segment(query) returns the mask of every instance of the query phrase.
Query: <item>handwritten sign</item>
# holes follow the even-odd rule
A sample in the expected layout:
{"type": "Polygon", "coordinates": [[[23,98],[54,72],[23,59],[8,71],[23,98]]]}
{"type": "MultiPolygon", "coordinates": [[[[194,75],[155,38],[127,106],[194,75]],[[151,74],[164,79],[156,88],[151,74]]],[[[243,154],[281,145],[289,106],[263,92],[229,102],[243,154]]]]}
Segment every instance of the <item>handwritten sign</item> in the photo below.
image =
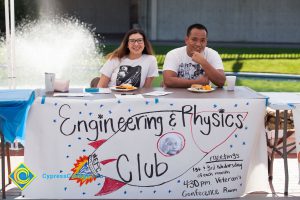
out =
{"type": "Polygon", "coordinates": [[[25,162],[37,177],[23,193],[26,198],[121,198],[125,199],[140,198],[152,199],[171,198],[189,199],[210,198],[232,198],[244,195],[252,149],[255,145],[263,127],[263,122],[265,106],[263,99],[195,99],[191,100],[173,99],[133,99],[87,100],[69,100],[57,98],[50,98],[42,105],[38,99],[31,109],[27,126],[25,162]]]}

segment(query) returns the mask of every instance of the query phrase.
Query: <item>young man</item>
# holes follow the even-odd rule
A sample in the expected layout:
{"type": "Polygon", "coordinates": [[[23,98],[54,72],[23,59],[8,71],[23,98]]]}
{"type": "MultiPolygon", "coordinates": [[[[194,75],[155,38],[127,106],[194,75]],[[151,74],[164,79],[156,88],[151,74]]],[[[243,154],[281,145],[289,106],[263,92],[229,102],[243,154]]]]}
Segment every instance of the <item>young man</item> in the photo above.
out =
{"type": "Polygon", "coordinates": [[[221,87],[224,85],[226,78],[224,73],[224,69],[220,55],[214,50],[210,48],[206,47],[207,41],[208,32],[205,26],[201,24],[194,24],[189,26],[187,30],[187,34],[185,38],[185,42],[186,46],[174,49],[167,53],[164,63],[163,72],[164,86],[169,87],[186,88],[191,87],[192,84],[199,84],[206,85],[210,81],[217,86],[221,87]]]}

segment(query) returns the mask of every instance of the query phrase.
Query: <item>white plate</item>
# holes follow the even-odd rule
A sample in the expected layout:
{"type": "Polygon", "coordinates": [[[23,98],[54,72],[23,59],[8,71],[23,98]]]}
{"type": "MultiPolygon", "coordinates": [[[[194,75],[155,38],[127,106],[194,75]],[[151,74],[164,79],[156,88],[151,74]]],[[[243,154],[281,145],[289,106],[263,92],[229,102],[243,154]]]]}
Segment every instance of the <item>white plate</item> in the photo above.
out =
{"type": "Polygon", "coordinates": [[[215,88],[211,88],[211,90],[207,90],[192,88],[188,88],[186,89],[192,92],[194,92],[205,93],[210,92],[215,90],[215,88]]]}
{"type": "Polygon", "coordinates": [[[132,91],[138,89],[137,87],[136,87],[132,89],[124,89],[113,87],[112,87],[109,89],[116,91],[126,92],[127,91],[132,91]]]}

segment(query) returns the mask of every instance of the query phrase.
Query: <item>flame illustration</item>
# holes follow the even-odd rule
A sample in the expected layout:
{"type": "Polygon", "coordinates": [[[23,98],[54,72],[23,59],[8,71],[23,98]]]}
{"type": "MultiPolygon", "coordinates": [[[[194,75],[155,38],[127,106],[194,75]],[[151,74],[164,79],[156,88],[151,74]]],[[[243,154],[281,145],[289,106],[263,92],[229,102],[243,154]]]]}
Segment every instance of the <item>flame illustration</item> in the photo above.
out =
{"type": "Polygon", "coordinates": [[[74,163],[74,168],[71,169],[73,173],[69,180],[74,180],[82,186],[83,184],[87,184],[92,182],[96,180],[96,179],[91,172],[88,167],[88,157],[86,156],[80,156],[78,160],[77,158],[75,165],[74,163]]]}
{"type": "MultiPolygon", "coordinates": [[[[84,156],[79,157],[79,159],[77,159],[73,169],[70,169],[74,172],[69,180],[74,180],[82,186],[84,183],[87,184],[92,182],[95,181],[98,176],[93,175],[88,165],[88,157],[84,155],[84,156]]],[[[104,183],[102,188],[100,190],[95,196],[99,196],[109,194],[117,190],[125,185],[126,185],[126,183],[107,177],[105,177],[104,183]]],[[[96,149],[100,147],[102,144],[106,142],[106,140],[99,140],[101,141],[97,141],[90,143],[89,144],[89,145],[96,149]]],[[[108,160],[103,160],[99,162],[100,164],[104,165],[108,164],[117,160],[118,159],[106,159],[108,160]]]]}

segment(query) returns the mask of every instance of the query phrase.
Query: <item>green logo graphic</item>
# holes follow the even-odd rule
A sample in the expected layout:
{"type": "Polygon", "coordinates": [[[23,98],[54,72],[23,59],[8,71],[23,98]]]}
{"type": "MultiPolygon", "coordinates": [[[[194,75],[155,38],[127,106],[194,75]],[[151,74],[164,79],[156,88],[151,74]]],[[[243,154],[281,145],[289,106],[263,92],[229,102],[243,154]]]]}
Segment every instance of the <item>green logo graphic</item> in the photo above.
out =
{"type": "Polygon", "coordinates": [[[36,177],[25,164],[21,163],[9,176],[9,177],[15,184],[17,186],[22,190],[23,190],[32,182],[35,177],[36,179],[36,177]]]}

